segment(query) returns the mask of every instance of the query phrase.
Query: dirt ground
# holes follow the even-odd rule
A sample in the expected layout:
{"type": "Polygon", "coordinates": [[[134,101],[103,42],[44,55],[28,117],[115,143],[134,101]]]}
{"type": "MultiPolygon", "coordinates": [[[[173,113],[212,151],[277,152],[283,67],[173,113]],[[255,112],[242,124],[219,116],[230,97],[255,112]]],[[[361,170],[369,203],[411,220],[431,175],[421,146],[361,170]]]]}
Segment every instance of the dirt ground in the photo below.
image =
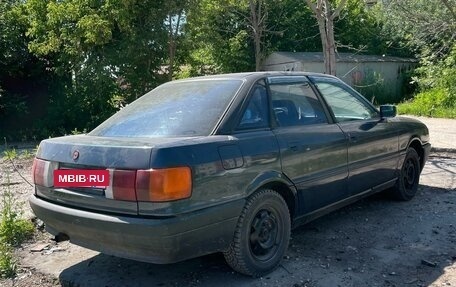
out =
{"type": "MultiPolygon", "coordinates": [[[[35,238],[16,249],[19,271],[16,279],[0,280],[0,286],[167,286],[291,286],[295,287],[314,286],[456,286],[456,153],[441,152],[432,154],[423,171],[418,195],[411,202],[396,202],[379,195],[371,197],[332,213],[293,231],[289,249],[280,267],[265,278],[252,279],[235,273],[224,263],[223,256],[216,254],[169,265],[157,265],[138,262],[108,256],[64,242],[56,243],[46,232],[38,232],[35,238]],[[40,249],[46,246],[42,251],[32,253],[32,249],[40,249]]],[[[9,188],[17,194],[18,202],[24,203],[25,216],[33,218],[26,201],[33,189],[19,175],[5,158],[0,158],[0,192],[6,188],[6,174],[11,175],[9,188]]],[[[19,172],[30,182],[31,159],[19,159],[14,161],[19,172]]]]}

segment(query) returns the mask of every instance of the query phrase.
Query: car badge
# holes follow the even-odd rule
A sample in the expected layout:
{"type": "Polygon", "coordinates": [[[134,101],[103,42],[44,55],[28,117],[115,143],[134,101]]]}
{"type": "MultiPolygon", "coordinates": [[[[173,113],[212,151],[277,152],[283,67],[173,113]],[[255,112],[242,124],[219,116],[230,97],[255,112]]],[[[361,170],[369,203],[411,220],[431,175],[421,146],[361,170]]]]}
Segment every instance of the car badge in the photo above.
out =
{"type": "Polygon", "coordinates": [[[79,157],[79,151],[77,150],[76,149],[73,153],[72,157],[75,162],[79,157]]]}

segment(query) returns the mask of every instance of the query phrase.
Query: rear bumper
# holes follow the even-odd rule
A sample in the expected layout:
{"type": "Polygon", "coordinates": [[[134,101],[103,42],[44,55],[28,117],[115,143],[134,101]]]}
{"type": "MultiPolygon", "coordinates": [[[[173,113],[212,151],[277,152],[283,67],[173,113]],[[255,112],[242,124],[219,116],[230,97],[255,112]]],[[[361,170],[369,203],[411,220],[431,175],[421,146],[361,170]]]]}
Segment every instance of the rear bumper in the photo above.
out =
{"type": "Polygon", "coordinates": [[[41,199],[32,194],[29,200],[31,207],[38,218],[45,222],[47,230],[53,234],[63,233],[69,236],[71,242],[78,245],[107,254],[140,261],[162,264],[171,263],[207,254],[225,250],[229,245],[232,239],[237,221],[244,204],[244,200],[239,200],[183,215],[169,218],[144,218],[110,215],[80,210],[58,205],[41,199]]]}

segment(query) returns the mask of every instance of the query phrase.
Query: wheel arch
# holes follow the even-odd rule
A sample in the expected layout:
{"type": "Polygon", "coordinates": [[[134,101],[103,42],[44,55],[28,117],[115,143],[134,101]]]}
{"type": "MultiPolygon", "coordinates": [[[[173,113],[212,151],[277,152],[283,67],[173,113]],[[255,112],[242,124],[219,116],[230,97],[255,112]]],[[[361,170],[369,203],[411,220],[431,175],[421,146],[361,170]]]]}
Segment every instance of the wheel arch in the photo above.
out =
{"type": "Polygon", "coordinates": [[[283,174],[281,172],[273,171],[263,173],[257,177],[255,179],[247,188],[247,196],[251,195],[257,191],[263,189],[271,189],[277,192],[285,201],[288,207],[290,213],[290,217],[292,221],[296,216],[298,209],[298,203],[297,190],[293,183],[283,174]]]}
{"type": "Polygon", "coordinates": [[[421,140],[417,137],[412,137],[410,141],[409,142],[407,149],[410,148],[410,147],[415,149],[418,154],[419,158],[420,166],[421,172],[424,166],[424,162],[425,158],[424,153],[424,148],[423,148],[421,140]]]}

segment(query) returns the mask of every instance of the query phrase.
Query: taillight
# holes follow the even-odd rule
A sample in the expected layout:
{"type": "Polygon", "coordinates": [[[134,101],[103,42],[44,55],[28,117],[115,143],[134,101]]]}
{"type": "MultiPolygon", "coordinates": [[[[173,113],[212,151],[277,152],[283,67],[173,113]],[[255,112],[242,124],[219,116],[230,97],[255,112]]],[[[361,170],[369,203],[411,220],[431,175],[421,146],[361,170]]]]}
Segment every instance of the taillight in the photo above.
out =
{"type": "Polygon", "coordinates": [[[112,195],[113,199],[119,200],[132,201],[136,201],[135,185],[136,183],[136,171],[132,170],[114,170],[112,174],[110,185],[112,189],[112,195]]]}
{"type": "Polygon", "coordinates": [[[54,171],[57,167],[57,163],[43,160],[36,158],[35,158],[33,163],[32,170],[32,178],[33,182],[37,185],[49,187],[53,186],[53,173],[54,171]]]}
{"type": "Polygon", "coordinates": [[[174,168],[144,170],[138,170],[136,180],[136,196],[138,201],[147,201],[160,202],[169,201],[187,198],[191,196],[192,186],[191,171],[189,167],[176,167],[174,168]]]}
{"type": "Polygon", "coordinates": [[[117,200],[132,201],[164,202],[187,198],[191,196],[192,186],[191,171],[189,167],[175,167],[175,168],[140,170],[110,170],[110,184],[105,193],[106,197],[117,200]]]}
{"type": "MultiPolygon", "coordinates": [[[[172,168],[141,170],[129,170],[109,169],[109,185],[105,191],[105,197],[111,199],[127,201],[138,201],[161,202],[183,199],[190,197],[192,190],[192,182],[191,169],[188,167],[174,167],[172,168]]],[[[52,187],[54,171],[58,168],[58,163],[35,158],[32,167],[32,172],[33,182],[37,185],[48,187],[52,187]]]]}

